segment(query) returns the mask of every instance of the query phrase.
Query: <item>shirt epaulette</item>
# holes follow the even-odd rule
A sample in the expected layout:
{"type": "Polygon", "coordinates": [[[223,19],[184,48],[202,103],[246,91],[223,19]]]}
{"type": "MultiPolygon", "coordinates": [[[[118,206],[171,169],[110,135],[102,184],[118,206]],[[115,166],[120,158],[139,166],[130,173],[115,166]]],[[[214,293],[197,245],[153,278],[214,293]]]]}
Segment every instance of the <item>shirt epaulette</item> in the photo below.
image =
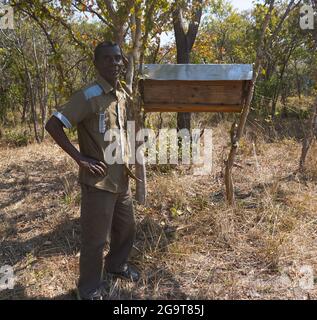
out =
{"type": "Polygon", "coordinates": [[[97,84],[88,88],[83,91],[85,96],[86,100],[88,100],[94,97],[99,96],[101,95],[103,91],[101,87],[97,84]]]}

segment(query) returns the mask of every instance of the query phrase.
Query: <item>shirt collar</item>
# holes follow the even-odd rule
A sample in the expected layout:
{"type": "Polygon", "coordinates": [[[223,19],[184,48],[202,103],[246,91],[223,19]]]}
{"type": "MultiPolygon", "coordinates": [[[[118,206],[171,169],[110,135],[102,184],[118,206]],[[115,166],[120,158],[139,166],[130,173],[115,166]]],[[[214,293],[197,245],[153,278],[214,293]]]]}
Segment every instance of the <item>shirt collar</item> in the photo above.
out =
{"type": "Polygon", "coordinates": [[[112,91],[116,92],[115,91],[114,88],[102,77],[99,75],[97,75],[97,81],[100,86],[101,86],[105,93],[106,94],[112,91]]]}

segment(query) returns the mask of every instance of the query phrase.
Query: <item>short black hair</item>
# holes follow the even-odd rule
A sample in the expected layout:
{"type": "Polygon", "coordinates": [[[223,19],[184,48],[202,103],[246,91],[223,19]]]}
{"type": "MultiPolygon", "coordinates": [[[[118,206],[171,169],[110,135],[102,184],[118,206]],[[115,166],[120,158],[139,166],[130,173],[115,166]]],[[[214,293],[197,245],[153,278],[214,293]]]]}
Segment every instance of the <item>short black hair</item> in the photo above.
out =
{"type": "Polygon", "coordinates": [[[121,50],[120,46],[116,43],[111,41],[105,41],[100,43],[95,47],[94,52],[94,60],[96,61],[98,58],[100,54],[102,49],[108,47],[117,47],[115,46],[119,47],[120,51],[121,51],[121,50]]]}

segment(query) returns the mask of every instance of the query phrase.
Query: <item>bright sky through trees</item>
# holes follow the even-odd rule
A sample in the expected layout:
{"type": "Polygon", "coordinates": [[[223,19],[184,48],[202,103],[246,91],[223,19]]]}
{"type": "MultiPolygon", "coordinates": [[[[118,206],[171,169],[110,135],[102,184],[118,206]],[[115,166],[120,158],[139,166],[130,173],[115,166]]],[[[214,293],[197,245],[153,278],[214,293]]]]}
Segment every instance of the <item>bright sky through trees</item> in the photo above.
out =
{"type": "Polygon", "coordinates": [[[253,0],[229,0],[232,4],[234,8],[238,9],[239,11],[246,10],[247,10],[253,7],[253,3],[252,5],[253,0]]]}
{"type": "MultiPolygon", "coordinates": [[[[233,7],[239,11],[248,10],[252,8],[253,7],[253,3],[251,3],[255,0],[228,0],[233,6],[233,7]]],[[[169,42],[174,41],[174,37],[173,32],[169,32],[167,33],[163,33],[161,37],[162,43],[163,44],[165,44],[169,42]]]]}

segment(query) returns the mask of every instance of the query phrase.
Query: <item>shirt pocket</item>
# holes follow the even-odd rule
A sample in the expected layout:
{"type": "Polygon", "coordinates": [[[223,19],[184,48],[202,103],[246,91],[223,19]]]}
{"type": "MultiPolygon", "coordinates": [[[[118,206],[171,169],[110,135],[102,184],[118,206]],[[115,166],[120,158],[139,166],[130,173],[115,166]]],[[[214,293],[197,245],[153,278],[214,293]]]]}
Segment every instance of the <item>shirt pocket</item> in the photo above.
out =
{"type": "Polygon", "coordinates": [[[105,99],[99,99],[101,100],[97,102],[94,109],[94,113],[92,118],[92,122],[91,126],[93,131],[96,133],[103,134],[110,128],[109,113],[109,106],[106,102],[105,99]]]}
{"type": "Polygon", "coordinates": [[[102,112],[101,110],[101,112],[97,112],[92,116],[91,121],[90,127],[94,133],[104,134],[109,127],[108,114],[108,112],[106,111],[102,112]]]}

